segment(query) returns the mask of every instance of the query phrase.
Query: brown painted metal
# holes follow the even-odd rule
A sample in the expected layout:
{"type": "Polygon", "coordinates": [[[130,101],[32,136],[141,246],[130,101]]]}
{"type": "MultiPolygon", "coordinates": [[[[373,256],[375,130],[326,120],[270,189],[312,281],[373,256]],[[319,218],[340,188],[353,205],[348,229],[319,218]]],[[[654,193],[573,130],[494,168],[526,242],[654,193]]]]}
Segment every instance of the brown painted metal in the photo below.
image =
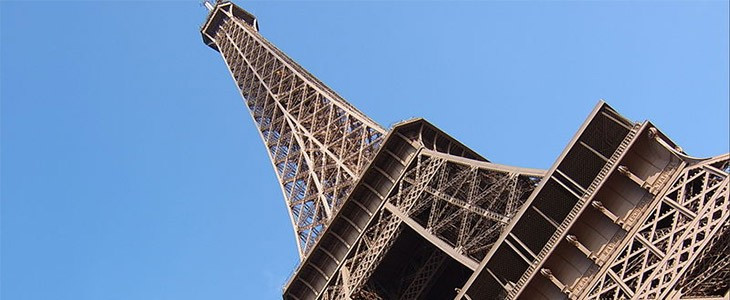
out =
{"type": "Polygon", "coordinates": [[[222,2],[214,7],[203,29],[204,40],[221,53],[245,100],[268,151],[286,201],[297,238],[300,256],[304,256],[334,214],[342,204],[342,200],[351,190],[352,185],[379,147],[385,130],[324,85],[263,38],[258,32],[255,18],[231,3],[222,2]]]}
{"type": "Polygon", "coordinates": [[[423,119],[401,122],[388,131],[357,110],[260,35],[256,18],[236,5],[225,1],[205,4],[211,12],[201,30],[205,44],[220,52],[257,126],[268,152],[287,205],[302,261],[284,288],[284,299],[642,299],[701,297],[727,297],[730,284],[730,245],[729,154],[703,160],[689,157],[649,122],[635,123],[626,119],[601,100],[551,169],[547,171],[493,164],[423,119]]]}

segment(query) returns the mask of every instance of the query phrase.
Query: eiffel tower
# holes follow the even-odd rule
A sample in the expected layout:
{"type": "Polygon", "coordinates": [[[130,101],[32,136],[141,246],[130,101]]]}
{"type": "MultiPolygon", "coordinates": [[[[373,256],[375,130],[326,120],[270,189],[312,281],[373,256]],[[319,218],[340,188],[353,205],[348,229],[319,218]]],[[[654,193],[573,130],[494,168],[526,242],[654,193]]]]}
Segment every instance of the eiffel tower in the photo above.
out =
{"type": "Polygon", "coordinates": [[[601,100],[548,171],[493,163],[423,119],[404,120],[387,130],[363,114],[260,35],[256,17],[229,1],[204,2],[210,13],[201,29],[204,43],[221,54],[260,133],[283,193],[297,242],[301,262],[283,289],[284,299],[727,299],[730,285],[730,208],[729,191],[730,153],[706,159],[689,156],[649,121],[632,122],[601,100]]]}

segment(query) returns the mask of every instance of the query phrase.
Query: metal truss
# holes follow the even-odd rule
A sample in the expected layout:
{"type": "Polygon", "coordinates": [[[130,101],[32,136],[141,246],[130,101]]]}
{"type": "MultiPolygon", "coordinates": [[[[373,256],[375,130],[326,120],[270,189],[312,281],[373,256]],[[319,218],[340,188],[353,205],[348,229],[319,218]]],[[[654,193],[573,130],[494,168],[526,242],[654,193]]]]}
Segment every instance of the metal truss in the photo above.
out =
{"type": "Polygon", "coordinates": [[[341,98],[260,35],[255,17],[229,2],[205,3],[211,12],[201,31],[205,43],[221,53],[265,144],[287,206],[302,261],[284,290],[285,299],[415,299],[444,292],[433,287],[445,269],[471,270],[472,276],[458,293],[461,300],[470,297],[592,299],[686,299],[692,297],[728,297],[730,282],[730,155],[703,160],[689,157],[664,140],[664,135],[651,127],[648,138],[638,135],[650,126],[628,121],[601,101],[554,167],[548,172],[493,164],[423,120],[408,121],[394,127],[386,137],[386,130],[341,98]],[[382,265],[405,255],[410,257],[397,262],[396,274],[383,275],[382,265]],[[404,240],[422,245],[413,250],[397,243],[404,240]],[[394,278],[394,285],[383,281],[394,278]]]}
{"type": "Polygon", "coordinates": [[[409,299],[417,299],[427,287],[435,275],[439,270],[447,258],[447,255],[440,251],[433,251],[428,257],[426,261],[421,264],[416,264],[420,267],[414,272],[401,277],[402,285],[406,288],[399,292],[400,299],[404,300],[409,299]]]}
{"type": "Polygon", "coordinates": [[[604,275],[595,284],[587,295],[587,299],[679,299],[682,295],[695,296],[720,296],[728,290],[728,233],[730,210],[730,200],[728,196],[729,180],[727,166],[729,156],[725,156],[696,163],[684,168],[658,202],[644,219],[637,231],[620,251],[604,275]]]}
{"type": "Polygon", "coordinates": [[[267,149],[283,193],[297,238],[300,257],[304,257],[341,205],[353,184],[380,146],[385,130],[332,91],[257,33],[255,26],[234,15],[235,6],[225,2],[217,5],[211,15],[214,22],[217,16],[226,19],[219,24],[212,41],[222,55],[249,109],[267,149]]]}
{"type": "MultiPolygon", "coordinates": [[[[362,294],[371,276],[402,230],[402,225],[407,226],[438,248],[423,263],[418,265],[414,274],[402,277],[407,283],[397,297],[401,299],[417,299],[444,260],[450,257],[473,270],[495,241],[510,218],[536,186],[544,172],[515,168],[467,159],[427,149],[421,149],[416,159],[415,166],[406,172],[398,184],[396,193],[388,198],[374,226],[370,227],[354,247],[354,254],[344,262],[337,280],[324,299],[370,299],[362,294]]],[[[370,288],[364,293],[369,295],[375,292],[370,288]]]]}
{"type": "MultiPolygon", "coordinates": [[[[552,247],[562,240],[561,236],[565,236],[566,240],[578,248],[581,248],[581,243],[576,240],[574,236],[566,235],[570,223],[579,215],[579,211],[586,207],[589,201],[594,195],[599,186],[611,172],[610,170],[618,167],[617,165],[623,155],[633,142],[637,133],[642,127],[638,124],[634,124],[628,131],[611,155],[610,157],[604,157],[605,163],[598,173],[591,181],[583,194],[567,215],[565,219],[557,228],[540,252],[535,255],[534,261],[541,264],[545,262],[552,247]]],[[[557,286],[561,287],[561,290],[570,290],[554,276],[552,270],[545,268],[538,268],[539,264],[531,264],[515,284],[509,283],[508,286],[512,284],[512,289],[506,292],[505,299],[516,299],[518,294],[525,286],[530,277],[534,276],[538,272],[557,286]]],[[[603,207],[600,202],[590,202],[593,207],[605,214],[610,212],[603,207]]],[[[603,253],[610,252],[618,240],[613,238],[609,246],[604,249],[603,253]]],[[[598,261],[602,255],[599,253],[598,261]]],[[[558,169],[556,173],[562,173],[558,169]]],[[[610,216],[610,218],[615,218],[615,216],[610,216]]],[[[610,150],[611,146],[606,148],[610,150]]]]}
{"type": "Polygon", "coordinates": [[[679,281],[677,285],[683,296],[691,297],[714,296],[721,296],[730,289],[730,248],[730,226],[726,223],[712,239],[695,261],[687,270],[679,281]]]}

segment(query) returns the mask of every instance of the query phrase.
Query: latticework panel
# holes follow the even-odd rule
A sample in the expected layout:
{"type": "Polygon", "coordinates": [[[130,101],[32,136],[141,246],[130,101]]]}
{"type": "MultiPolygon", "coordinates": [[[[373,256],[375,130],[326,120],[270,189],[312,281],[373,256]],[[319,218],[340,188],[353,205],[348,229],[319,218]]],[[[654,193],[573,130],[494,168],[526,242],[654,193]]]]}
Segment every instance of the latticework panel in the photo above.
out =
{"type": "Polygon", "coordinates": [[[643,221],[637,232],[620,252],[605,274],[592,288],[587,299],[662,299],[667,297],[683,275],[705,269],[718,270],[713,273],[705,273],[706,277],[700,276],[693,278],[686,277],[680,285],[700,296],[699,287],[727,275],[727,252],[718,253],[714,251],[726,251],[727,242],[724,231],[728,226],[728,218],[730,214],[730,201],[728,197],[729,180],[727,171],[713,167],[714,161],[708,161],[685,168],[666,193],[660,198],[659,202],[643,221]],[[708,263],[717,264],[711,267],[708,263]]]}
{"type": "Polygon", "coordinates": [[[432,252],[425,262],[423,262],[417,270],[412,274],[408,274],[411,276],[402,276],[402,281],[408,283],[404,290],[400,291],[400,299],[405,300],[418,299],[421,294],[428,285],[434,276],[447,258],[447,256],[442,252],[437,250],[432,252]]]}
{"type": "Polygon", "coordinates": [[[711,240],[709,244],[705,249],[693,263],[678,282],[677,287],[683,295],[695,297],[708,296],[723,296],[730,288],[730,224],[726,223],[720,230],[721,232],[711,240]]]}
{"type": "Polygon", "coordinates": [[[457,260],[474,268],[493,244],[515,211],[519,209],[542,177],[534,174],[523,174],[517,171],[489,167],[489,163],[476,162],[472,165],[460,160],[449,160],[450,156],[427,150],[421,150],[414,167],[405,173],[398,185],[397,192],[387,199],[386,209],[381,210],[375,225],[367,229],[362,239],[354,247],[354,254],[345,262],[339,278],[332,289],[331,299],[352,297],[356,299],[362,296],[362,292],[376,268],[400,234],[401,224],[406,223],[423,234],[427,234],[430,242],[442,248],[421,264],[408,284],[397,296],[402,299],[417,299],[447,255],[443,250],[457,260]]]}
{"type": "MultiPolygon", "coordinates": [[[[423,187],[424,194],[418,200],[408,215],[421,226],[468,258],[476,262],[481,261],[517,209],[522,205],[539,181],[540,177],[532,177],[521,174],[498,171],[447,161],[438,171],[430,182],[423,187]]],[[[407,176],[403,181],[410,182],[407,176]]]]}
{"type": "Polygon", "coordinates": [[[267,149],[285,198],[297,237],[300,256],[305,255],[341,205],[355,181],[374,155],[381,144],[385,130],[346,102],[263,38],[253,27],[229,14],[228,19],[223,22],[216,32],[215,43],[223,57],[250,111],[267,149]]]}
{"type": "MultiPolygon", "coordinates": [[[[364,236],[355,246],[355,254],[345,262],[343,267],[349,270],[350,276],[343,283],[345,292],[342,296],[347,297],[358,296],[379,263],[395,241],[400,231],[400,226],[404,220],[386,210],[381,210],[377,223],[366,231],[364,236]]],[[[423,159],[419,156],[415,168],[406,173],[405,177],[410,177],[416,184],[409,184],[402,181],[399,186],[399,191],[393,198],[398,199],[396,206],[401,210],[407,212],[411,210],[423,193],[424,186],[429,183],[438,170],[445,162],[440,159],[423,159]]]]}

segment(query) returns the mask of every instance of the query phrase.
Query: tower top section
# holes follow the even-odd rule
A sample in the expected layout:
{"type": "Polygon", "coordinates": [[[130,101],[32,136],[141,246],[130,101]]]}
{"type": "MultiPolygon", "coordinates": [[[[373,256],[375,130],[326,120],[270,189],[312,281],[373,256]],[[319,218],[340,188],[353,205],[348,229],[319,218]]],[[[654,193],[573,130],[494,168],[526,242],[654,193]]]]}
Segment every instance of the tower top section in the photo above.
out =
{"type": "Polygon", "coordinates": [[[217,51],[219,50],[214,41],[216,33],[222,24],[228,19],[232,18],[241,20],[253,28],[258,32],[258,23],[255,16],[229,1],[216,1],[214,4],[205,0],[204,2],[205,7],[210,11],[205,22],[201,28],[201,33],[203,41],[205,44],[217,51]]]}

